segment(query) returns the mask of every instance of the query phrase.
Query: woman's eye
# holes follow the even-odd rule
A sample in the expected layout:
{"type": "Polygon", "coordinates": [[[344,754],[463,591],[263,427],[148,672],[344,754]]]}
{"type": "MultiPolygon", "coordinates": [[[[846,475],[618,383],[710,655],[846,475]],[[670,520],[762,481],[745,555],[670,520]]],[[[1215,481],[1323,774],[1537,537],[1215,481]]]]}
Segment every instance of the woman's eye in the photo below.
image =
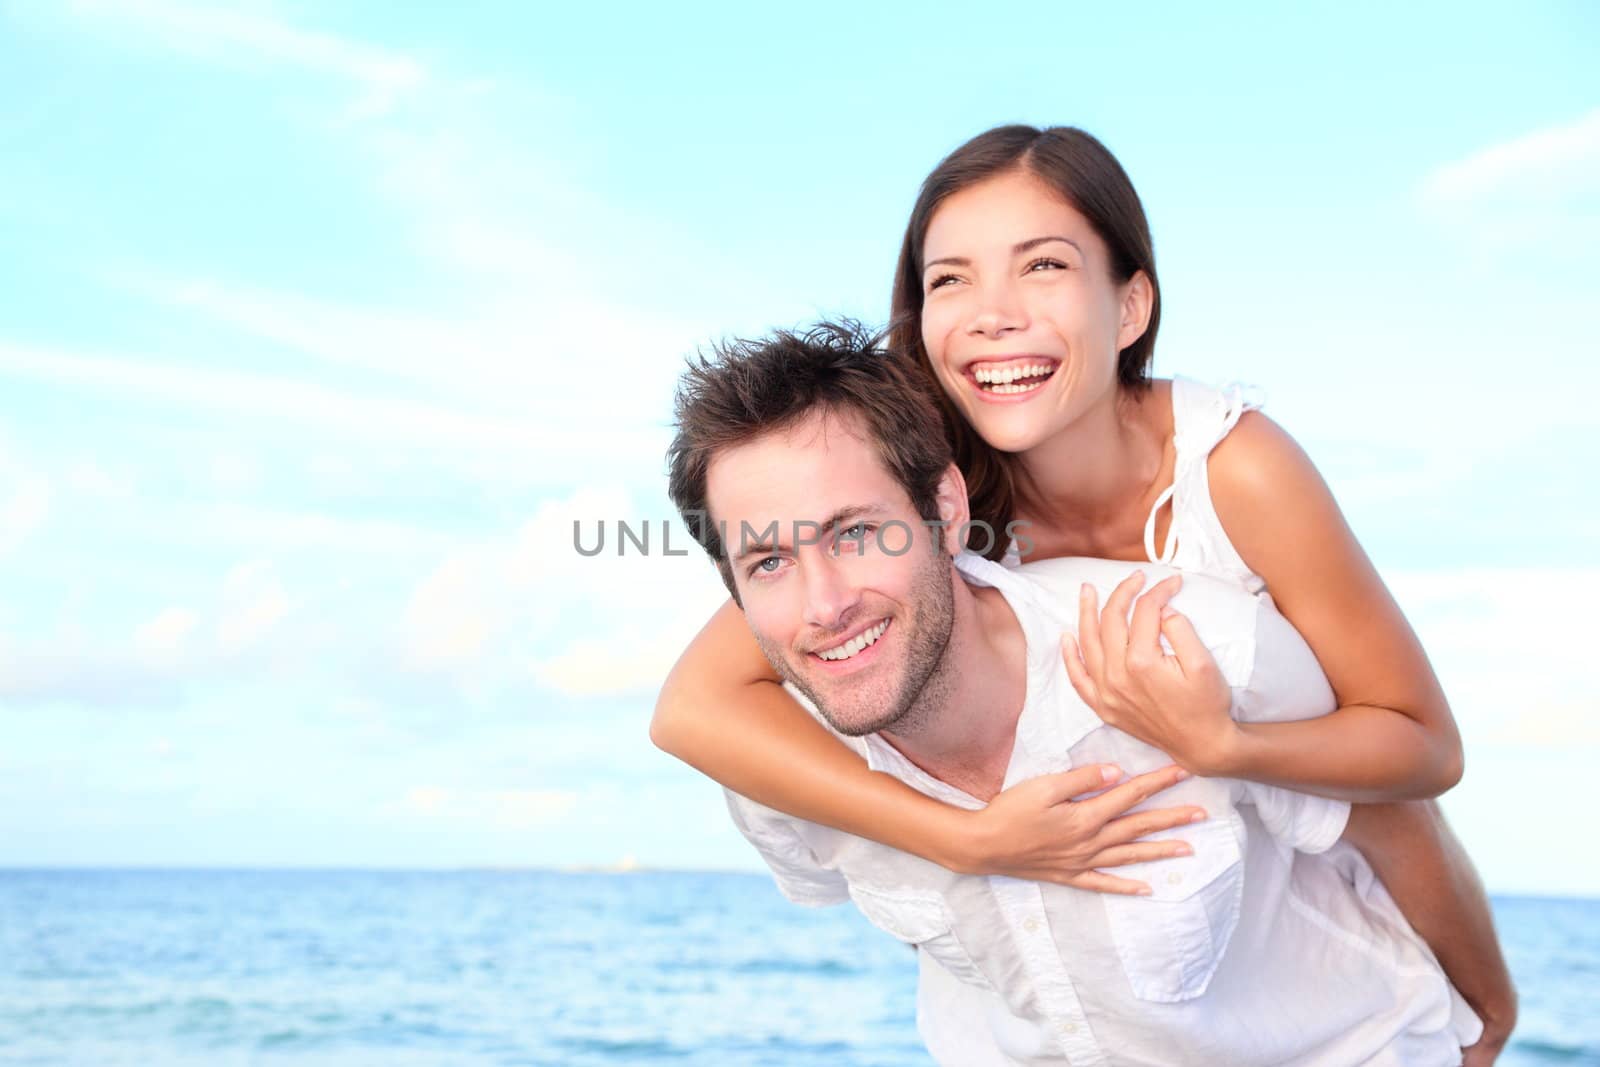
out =
{"type": "Polygon", "coordinates": [[[953,274],[943,274],[936,276],[930,280],[927,287],[929,291],[937,289],[957,280],[953,274]]]}
{"type": "Polygon", "coordinates": [[[1067,269],[1067,265],[1060,260],[1045,258],[1041,258],[1030,262],[1027,267],[1027,272],[1035,272],[1042,270],[1067,269]]]}

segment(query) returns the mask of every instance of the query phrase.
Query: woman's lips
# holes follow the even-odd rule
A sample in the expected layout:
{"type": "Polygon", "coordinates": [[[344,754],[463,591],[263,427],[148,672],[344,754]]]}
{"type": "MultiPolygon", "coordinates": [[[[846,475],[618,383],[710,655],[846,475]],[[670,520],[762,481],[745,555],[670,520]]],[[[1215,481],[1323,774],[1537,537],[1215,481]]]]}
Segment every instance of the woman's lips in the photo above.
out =
{"type": "Polygon", "coordinates": [[[1061,366],[1060,360],[1038,355],[1019,356],[975,361],[964,368],[963,375],[980,398],[989,403],[1012,403],[1027,399],[1050,381],[1061,366]]]}

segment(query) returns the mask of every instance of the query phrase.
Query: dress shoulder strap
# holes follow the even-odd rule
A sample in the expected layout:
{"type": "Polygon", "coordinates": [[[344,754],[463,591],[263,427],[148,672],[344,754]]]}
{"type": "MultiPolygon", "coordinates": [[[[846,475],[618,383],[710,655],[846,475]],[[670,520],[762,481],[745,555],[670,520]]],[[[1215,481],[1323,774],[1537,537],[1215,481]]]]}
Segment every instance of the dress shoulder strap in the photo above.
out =
{"type": "Polygon", "coordinates": [[[1145,524],[1145,550],[1151,561],[1238,579],[1257,592],[1265,584],[1249,570],[1227,536],[1212,504],[1206,463],[1212,450],[1233,428],[1245,412],[1262,407],[1259,390],[1235,383],[1219,389],[1184,377],[1174,377],[1172,384],[1175,459],[1173,483],[1159,496],[1145,524]],[[1166,543],[1159,552],[1155,540],[1156,517],[1169,500],[1172,504],[1172,518],[1166,543]]]}

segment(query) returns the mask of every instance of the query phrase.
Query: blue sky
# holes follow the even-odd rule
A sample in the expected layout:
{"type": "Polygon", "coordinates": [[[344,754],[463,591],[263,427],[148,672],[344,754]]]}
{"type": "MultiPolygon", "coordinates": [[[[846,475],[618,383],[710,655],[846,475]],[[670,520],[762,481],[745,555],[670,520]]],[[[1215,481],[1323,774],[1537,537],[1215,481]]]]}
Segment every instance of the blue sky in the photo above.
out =
{"type": "Polygon", "coordinates": [[[578,558],[571,521],[666,516],[662,457],[675,368],[699,342],[839,312],[881,321],[901,226],[921,176],[962,139],[1001,121],[1080,124],[1107,141],[1135,179],[1153,222],[1165,302],[1157,371],[1254,382],[1322,468],[1428,646],[1468,738],[1468,778],[1446,805],[1493,889],[1600,893],[1600,861],[1578,846],[1600,742],[1600,686],[1589,662],[1600,516],[1593,492],[1600,346],[1588,307],[1600,276],[1600,18],[1591,5],[1344,5],[1334,8],[1019,5],[981,18],[962,6],[542,12],[528,5],[194,4],[155,0],[0,3],[0,586],[0,864],[340,864],[398,866],[612,864],[754,867],[712,787],[648,746],[645,730],[655,684],[721,592],[702,559],[578,558]]]}

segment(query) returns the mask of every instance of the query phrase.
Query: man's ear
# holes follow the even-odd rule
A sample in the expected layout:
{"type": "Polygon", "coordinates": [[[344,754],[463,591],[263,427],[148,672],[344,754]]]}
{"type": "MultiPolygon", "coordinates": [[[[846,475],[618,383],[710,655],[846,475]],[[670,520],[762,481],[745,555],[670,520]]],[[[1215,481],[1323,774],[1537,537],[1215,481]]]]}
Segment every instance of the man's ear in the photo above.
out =
{"type": "Polygon", "coordinates": [[[1148,328],[1154,301],[1154,289],[1149,277],[1141,269],[1127,282],[1121,304],[1122,314],[1117,341],[1118,351],[1123,350],[1140,339],[1148,328]]]}
{"type": "Polygon", "coordinates": [[[956,464],[950,463],[941,477],[936,493],[939,517],[944,523],[944,548],[953,558],[964,548],[964,528],[970,519],[970,507],[964,478],[956,464]]]}

